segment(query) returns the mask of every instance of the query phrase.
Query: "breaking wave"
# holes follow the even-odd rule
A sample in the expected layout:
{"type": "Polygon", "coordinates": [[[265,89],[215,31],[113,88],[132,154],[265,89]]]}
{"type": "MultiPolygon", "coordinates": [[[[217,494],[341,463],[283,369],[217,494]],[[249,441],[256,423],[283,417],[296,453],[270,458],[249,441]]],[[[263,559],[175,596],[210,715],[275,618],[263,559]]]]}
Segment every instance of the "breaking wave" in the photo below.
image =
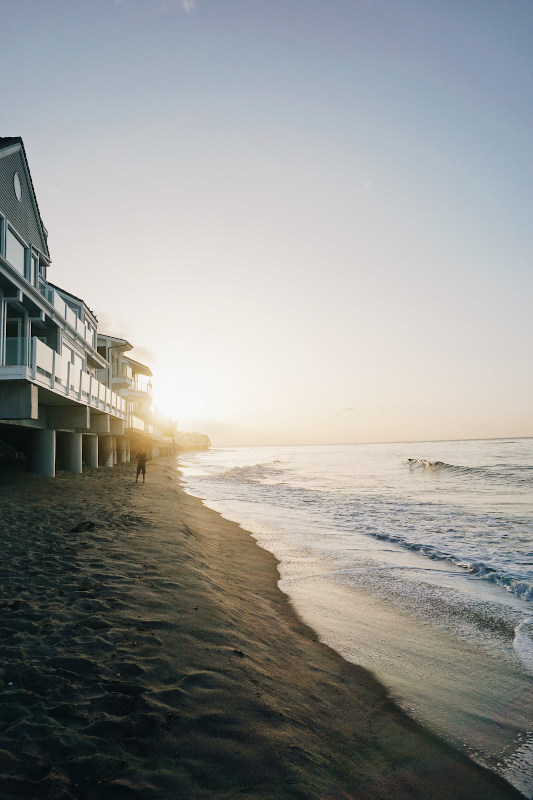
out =
{"type": "MultiPolygon", "coordinates": [[[[510,544],[504,529],[509,521],[496,516],[472,515],[456,510],[451,515],[448,509],[438,503],[415,503],[405,500],[377,499],[350,493],[323,491],[292,484],[288,471],[278,459],[251,465],[234,467],[218,475],[224,485],[230,484],[232,494],[239,497],[239,485],[248,501],[261,504],[274,504],[278,509],[299,510],[312,515],[315,521],[320,517],[323,525],[347,534],[359,532],[407,549],[429,559],[447,561],[462,569],[470,576],[499,586],[526,601],[533,601],[533,582],[525,577],[525,564],[530,558],[529,546],[519,535],[518,530],[524,526],[519,518],[515,518],[513,561],[507,564],[502,550],[510,544]]],[[[444,462],[419,459],[411,459],[419,468],[457,472],[475,472],[476,468],[457,467],[444,462]]]]}
{"type": "Polygon", "coordinates": [[[204,496],[231,502],[244,502],[257,508],[275,508],[277,513],[295,520],[305,530],[321,529],[326,537],[349,537],[360,534],[387,541],[394,545],[417,553],[425,558],[449,562],[462,570],[470,577],[500,587],[526,601],[533,601],[531,521],[528,506],[533,486],[533,468],[527,461],[520,464],[517,459],[506,463],[501,459],[478,466],[464,466],[450,459],[406,458],[399,453],[395,472],[374,472],[365,465],[354,475],[323,464],[322,460],[304,462],[306,470],[298,463],[289,461],[285,455],[269,454],[259,449],[255,460],[233,465],[230,458],[218,466],[214,457],[213,469],[207,469],[197,480],[204,485],[200,492],[204,496]],[[474,503],[461,505],[461,497],[474,498],[474,503]],[[503,504],[491,503],[493,498],[504,497],[503,504]]]}
{"type": "Polygon", "coordinates": [[[533,489],[533,466],[527,465],[496,464],[491,466],[466,466],[447,463],[443,461],[420,458],[408,458],[407,463],[410,470],[435,473],[442,472],[450,474],[482,478],[491,481],[505,481],[512,484],[525,485],[531,484],[533,489]]]}
{"type": "Polygon", "coordinates": [[[431,470],[442,470],[463,471],[467,471],[469,468],[448,464],[445,462],[426,459],[414,458],[408,458],[407,462],[411,468],[417,468],[431,470]]]}
{"type": "Polygon", "coordinates": [[[220,474],[220,478],[229,481],[249,483],[265,483],[280,477],[285,471],[275,465],[281,462],[277,459],[270,462],[259,463],[252,465],[240,466],[234,467],[220,474]]]}
{"type": "Polygon", "coordinates": [[[498,585],[524,600],[533,601],[533,583],[505,571],[504,569],[488,565],[482,561],[470,561],[452,553],[446,552],[431,544],[410,541],[392,533],[377,532],[370,533],[380,540],[386,540],[399,545],[428,558],[447,561],[463,569],[472,576],[498,585]]]}

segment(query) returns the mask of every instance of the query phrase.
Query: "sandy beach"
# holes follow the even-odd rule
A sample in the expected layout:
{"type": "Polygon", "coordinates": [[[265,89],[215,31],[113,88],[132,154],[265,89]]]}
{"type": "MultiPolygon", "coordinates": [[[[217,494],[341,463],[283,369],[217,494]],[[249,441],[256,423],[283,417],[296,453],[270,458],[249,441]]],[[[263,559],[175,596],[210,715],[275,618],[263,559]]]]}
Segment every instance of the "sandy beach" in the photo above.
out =
{"type": "Polygon", "coordinates": [[[305,798],[375,800],[408,798],[486,800],[523,797],[501,779],[477,766],[403,715],[370,673],[344,661],[299,620],[278,587],[277,561],[247,533],[181,490],[174,458],[149,462],[147,484],[135,484],[133,463],[100,470],[86,468],[82,476],[59,472],[55,480],[24,473],[0,473],[0,529],[2,534],[0,645],[0,797],[57,800],[72,798],[305,798]]]}

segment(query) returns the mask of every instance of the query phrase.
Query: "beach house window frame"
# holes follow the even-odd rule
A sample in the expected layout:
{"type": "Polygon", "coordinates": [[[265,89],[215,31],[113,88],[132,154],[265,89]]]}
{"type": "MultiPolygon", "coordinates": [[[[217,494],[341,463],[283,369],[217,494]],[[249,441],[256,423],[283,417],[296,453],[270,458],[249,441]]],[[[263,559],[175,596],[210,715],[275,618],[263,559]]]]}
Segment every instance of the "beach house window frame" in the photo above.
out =
{"type": "Polygon", "coordinates": [[[96,328],[92,322],[85,316],[85,322],[86,326],[91,338],[90,343],[96,349],[96,328]]]}
{"type": "Polygon", "coordinates": [[[18,171],[15,171],[13,177],[13,188],[15,196],[19,203],[23,203],[22,202],[24,196],[24,192],[22,182],[19,175],[18,171]]]}
{"type": "Polygon", "coordinates": [[[3,355],[3,365],[10,366],[27,364],[29,357],[29,349],[27,332],[28,324],[28,316],[27,311],[20,315],[9,314],[6,308],[4,333],[5,349],[3,355]],[[8,336],[8,326],[16,326],[16,335],[8,336]]]}
{"type": "Polygon", "coordinates": [[[39,255],[37,251],[31,246],[29,255],[28,262],[29,267],[28,280],[33,287],[38,288],[39,282],[39,255]]]}
{"type": "Polygon", "coordinates": [[[7,220],[5,236],[5,245],[4,258],[21,276],[27,279],[28,273],[28,259],[30,247],[11,224],[7,220]],[[12,239],[14,243],[19,245],[23,253],[22,268],[20,268],[20,264],[11,260],[8,254],[8,246],[12,239]]]}

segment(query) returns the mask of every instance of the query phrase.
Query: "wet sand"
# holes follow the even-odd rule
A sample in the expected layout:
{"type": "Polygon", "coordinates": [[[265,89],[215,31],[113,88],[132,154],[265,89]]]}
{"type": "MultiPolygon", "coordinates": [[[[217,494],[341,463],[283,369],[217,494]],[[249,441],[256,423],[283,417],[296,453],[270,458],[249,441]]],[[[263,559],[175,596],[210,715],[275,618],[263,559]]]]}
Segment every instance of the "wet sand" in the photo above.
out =
{"type": "Polygon", "coordinates": [[[482,769],[404,716],[369,672],[344,661],[298,619],[279,588],[276,561],[246,532],[180,490],[172,458],[148,463],[147,485],[135,485],[132,463],[109,469],[86,469],[82,476],[59,473],[55,481],[24,473],[0,474],[0,529],[2,540],[0,578],[0,798],[68,798],[314,798],[372,800],[419,798],[435,800],[494,800],[523,797],[497,776],[482,769]]]}

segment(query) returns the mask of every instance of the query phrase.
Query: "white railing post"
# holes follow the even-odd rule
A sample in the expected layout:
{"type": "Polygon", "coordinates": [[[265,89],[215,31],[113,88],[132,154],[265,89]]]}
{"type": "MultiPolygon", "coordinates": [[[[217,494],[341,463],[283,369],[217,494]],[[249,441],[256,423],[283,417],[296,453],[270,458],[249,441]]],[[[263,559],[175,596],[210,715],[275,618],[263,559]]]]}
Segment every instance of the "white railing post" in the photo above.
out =
{"type": "Polygon", "coordinates": [[[52,363],[51,384],[51,388],[55,390],[55,386],[56,364],[56,351],[52,349],[52,363]]]}
{"type": "Polygon", "coordinates": [[[70,381],[71,363],[69,360],[67,363],[67,388],[66,386],[67,392],[67,396],[70,395],[70,381]]]}

